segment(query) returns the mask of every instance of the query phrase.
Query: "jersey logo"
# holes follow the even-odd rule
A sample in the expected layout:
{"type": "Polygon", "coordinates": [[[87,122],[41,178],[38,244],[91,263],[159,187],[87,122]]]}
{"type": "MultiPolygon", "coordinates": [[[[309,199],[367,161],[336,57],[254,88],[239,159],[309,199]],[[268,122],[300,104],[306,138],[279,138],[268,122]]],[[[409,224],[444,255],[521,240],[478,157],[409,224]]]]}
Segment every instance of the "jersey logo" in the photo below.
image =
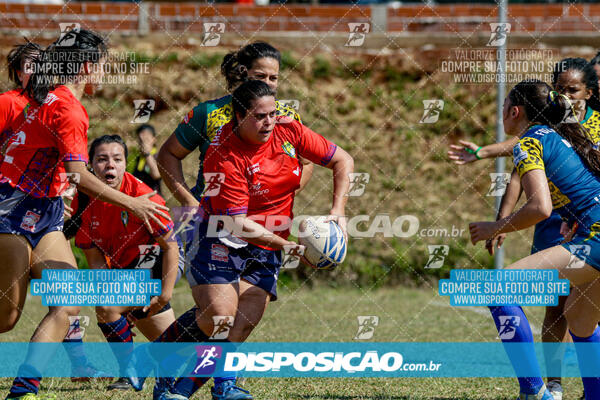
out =
{"type": "Polygon", "coordinates": [[[517,143],[513,149],[513,162],[515,166],[520,162],[528,157],[528,153],[522,149],[520,141],[519,143],[517,143]]]}
{"type": "Polygon", "coordinates": [[[248,175],[252,175],[260,171],[260,168],[259,163],[254,163],[256,164],[253,164],[248,167],[247,166],[247,171],[248,175]]]}
{"type": "Polygon", "coordinates": [[[39,221],[41,217],[41,215],[32,211],[27,211],[25,215],[22,220],[20,227],[22,229],[31,232],[35,232],[35,226],[39,221]]]}
{"type": "Polygon", "coordinates": [[[211,260],[216,261],[227,262],[229,253],[228,249],[225,245],[217,244],[212,244],[211,251],[211,260]]]}
{"type": "Polygon", "coordinates": [[[127,227],[128,223],[128,215],[127,211],[124,211],[124,209],[121,213],[121,219],[124,226],[127,227]]]}
{"type": "Polygon", "coordinates": [[[30,103],[26,103],[28,104],[24,107],[23,112],[24,117],[27,121],[28,116],[28,112],[30,107],[30,103]]]}
{"type": "Polygon", "coordinates": [[[282,148],[285,153],[286,154],[291,157],[294,158],[296,158],[296,152],[294,146],[288,141],[287,141],[282,144],[282,148]]]}
{"type": "Polygon", "coordinates": [[[184,117],[183,122],[184,124],[188,124],[191,119],[193,118],[193,115],[194,113],[192,108],[184,117]]]}

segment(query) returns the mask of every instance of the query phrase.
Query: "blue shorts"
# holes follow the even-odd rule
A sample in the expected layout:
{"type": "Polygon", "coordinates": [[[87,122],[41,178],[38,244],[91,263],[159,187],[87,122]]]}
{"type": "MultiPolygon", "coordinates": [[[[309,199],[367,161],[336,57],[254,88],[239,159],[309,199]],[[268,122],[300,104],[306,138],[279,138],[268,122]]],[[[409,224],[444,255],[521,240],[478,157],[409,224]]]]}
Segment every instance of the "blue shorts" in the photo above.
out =
{"type": "Polygon", "coordinates": [[[577,264],[577,260],[583,261],[599,271],[600,271],[600,230],[594,230],[590,231],[588,230],[584,233],[576,233],[572,240],[561,245],[572,254],[569,266],[566,268],[575,268],[584,266],[579,262],[577,264]]]}
{"type": "Polygon", "coordinates": [[[560,233],[560,228],[563,220],[557,212],[553,211],[550,217],[536,224],[534,234],[533,242],[531,250],[531,254],[559,245],[565,239],[560,233]]]}
{"type": "MultiPolygon", "coordinates": [[[[244,247],[238,248],[231,247],[222,242],[217,238],[208,238],[203,234],[198,234],[194,242],[190,245],[186,256],[187,266],[186,276],[191,287],[204,284],[226,284],[238,282],[242,279],[264,290],[271,295],[271,301],[276,301],[277,297],[276,289],[279,271],[282,263],[282,253],[278,250],[269,250],[261,248],[252,244],[248,244],[244,247]]],[[[206,232],[206,222],[200,222],[196,228],[196,232],[206,232]]]]}
{"type": "Polygon", "coordinates": [[[0,233],[6,233],[24,236],[34,249],[41,239],[47,234],[54,231],[62,231],[64,222],[64,203],[62,197],[44,198],[36,198],[14,188],[7,183],[0,183],[0,233]]]}

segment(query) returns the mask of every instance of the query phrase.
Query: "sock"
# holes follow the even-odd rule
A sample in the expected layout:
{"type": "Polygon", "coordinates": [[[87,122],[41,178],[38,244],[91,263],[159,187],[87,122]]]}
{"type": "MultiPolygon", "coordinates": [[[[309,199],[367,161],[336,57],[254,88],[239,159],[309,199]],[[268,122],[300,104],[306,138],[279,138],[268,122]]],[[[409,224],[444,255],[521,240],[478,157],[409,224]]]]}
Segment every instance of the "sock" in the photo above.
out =
{"type": "Polygon", "coordinates": [[[18,377],[14,379],[10,392],[7,398],[12,398],[21,396],[27,393],[33,393],[37,395],[41,379],[41,373],[34,367],[30,365],[24,364],[19,367],[18,373],[18,377]]]}
{"type": "Polygon", "coordinates": [[[83,345],[83,331],[80,324],[80,317],[70,318],[71,322],[63,343],[71,343],[64,346],[71,363],[73,369],[86,366],[88,362],[83,345]]]}
{"type": "MultiPolygon", "coordinates": [[[[585,366],[597,366],[600,362],[600,328],[597,326],[592,335],[586,338],[578,337],[571,332],[570,333],[574,341],[581,372],[587,369],[585,366]],[[594,343],[597,345],[591,346],[578,346],[577,343],[594,343]]],[[[587,400],[596,399],[600,399],[600,377],[582,377],[582,381],[584,386],[585,394],[587,400]]]]}
{"type": "Polygon", "coordinates": [[[133,338],[130,327],[125,317],[121,316],[117,321],[106,323],[97,323],[106,339],[109,343],[125,343],[122,345],[111,345],[111,348],[119,364],[120,372],[121,376],[127,376],[125,371],[130,361],[132,353],[134,349],[133,338]]]}
{"type": "Polygon", "coordinates": [[[188,342],[192,343],[197,342],[207,342],[209,338],[198,326],[196,322],[196,306],[186,312],[167,328],[159,338],[154,341],[157,342],[188,342]]]}
{"type": "Polygon", "coordinates": [[[87,357],[86,357],[82,339],[64,339],[63,343],[68,344],[64,347],[71,362],[72,368],[73,370],[79,367],[85,367],[88,363],[87,357]]]}
{"type": "Polygon", "coordinates": [[[212,378],[209,377],[181,377],[176,380],[174,385],[170,393],[182,395],[189,398],[200,388],[207,382],[212,378]]]}
{"type": "Polygon", "coordinates": [[[526,394],[537,394],[544,385],[536,356],[531,329],[528,320],[520,306],[490,306],[489,308],[503,343],[508,343],[519,342],[528,344],[517,348],[510,346],[505,346],[508,356],[516,373],[519,366],[524,366],[530,371],[535,371],[535,377],[518,377],[520,388],[520,392],[526,394]]]}

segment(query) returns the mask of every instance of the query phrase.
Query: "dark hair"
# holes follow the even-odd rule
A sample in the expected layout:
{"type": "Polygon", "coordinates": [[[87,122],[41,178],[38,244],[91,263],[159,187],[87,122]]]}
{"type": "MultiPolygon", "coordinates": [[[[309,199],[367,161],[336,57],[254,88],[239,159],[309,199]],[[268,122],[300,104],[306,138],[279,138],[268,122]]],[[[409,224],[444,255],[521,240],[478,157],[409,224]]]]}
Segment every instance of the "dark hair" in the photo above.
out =
{"type": "Polygon", "coordinates": [[[592,89],[592,96],[586,101],[586,105],[595,110],[600,111],[600,99],[598,83],[598,77],[592,64],[587,62],[584,58],[565,58],[555,64],[552,79],[552,85],[556,87],[560,74],[572,70],[578,71],[582,73],[582,82],[586,85],[586,89],[592,89]]]}
{"type": "Polygon", "coordinates": [[[245,82],[248,78],[248,70],[252,68],[253,63],[257,60],[263,58],[271,58],[277,60],[279,65],[281,62],[281,53],[275,48],[266,42],[259,41],[246,45],[236,52],[229,53],[225,56],[221,65],[221,74],[226,78],[228,90],[231,90],[241,83],[245,82]]]}
{"type": "Polygon", "coordinates": [[[17,73],[23,71],[24,65],[27,60],[35,60],[39,57],[42,50],[38,44],[31,42],[26,39],[28,43],[14,46],[7,56],[7,63],[9,79],[19,86],[22,86],[22,82],[17,73]]]}
{"type": "Polygon", "coordinates": [[[600,64],[600,50],[589,62],[589,64],[593,66],[599,64],[600,64]]]}
{"type": "Polygon", "coordinates": [[[90,147],[88,155],[89,157],[89,162],[91,163],[95,155],[97,147],[103,144],[116,143],[120,144],[124,150],[126,160],[128,156],[128,149],[126,144],[123,140],[121,136],[117,135],[103,135],[93,140],[90,147]]]}
{"type": "Polygon", "coordinates": [[[155,138],[156,136],[156,132],[154,127],[150,124],[141,124],[136,130],[136,135],[140,136],[139,135],[142,131],[149,130],[155,138]]]}
{"type": "Polygon", "coordinates": [[[43,104],[48,93],[58,85],[73,82],[80,73],[83,66],[86,62],[97,63],[107,54],[107,45],[105,39],[98,34],[88,30],[82,29],[78,31],[72,31],[70,37],[73,41],[70,45],[65,45],[64,35],[58,39],[45,50],[36,61],[34,73],[30,79],[26,89],[27,93],[39,104],[43,104]]]}
{"type": "Polygon", "coordinates": [[[550,126],[572,145],[583,161],[595,174],[600,175],[600,151],[596,150],[593,144],[589,139],[585,129],[576,119],[569,122],[564,118],[572,112],[572,104],[568,98],[553,91],[547,83],[537,80],[525,80],[516,85],[510,92],[508,96],[511,106],[523,106],[527,118],[530,122],[550,126]]]}
{"type": "Polygon", "coordinates": [[[251,107],[252,101],[267,96],[275,96],[275,92],[264,82],[256,80],[251,80],[243,83],[232,93],[232,103],[234,115],[234,120],[237,113],[245,116],[247,112],[251,107]]]}

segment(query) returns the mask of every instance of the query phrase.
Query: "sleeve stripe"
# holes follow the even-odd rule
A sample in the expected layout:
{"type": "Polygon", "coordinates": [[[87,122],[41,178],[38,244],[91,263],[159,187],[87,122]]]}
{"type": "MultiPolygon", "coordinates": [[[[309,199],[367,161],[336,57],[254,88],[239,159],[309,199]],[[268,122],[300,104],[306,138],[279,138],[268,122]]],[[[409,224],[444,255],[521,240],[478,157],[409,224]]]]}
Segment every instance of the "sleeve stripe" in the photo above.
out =
{"type": "Polygon", "coordinates": [[[337,145],[330,143],[329,147],[328,152],[325,157],[322,158],[320,162],[323,166],[327,165],[331,160],[335,153],[337,149],[337,145]]]}

